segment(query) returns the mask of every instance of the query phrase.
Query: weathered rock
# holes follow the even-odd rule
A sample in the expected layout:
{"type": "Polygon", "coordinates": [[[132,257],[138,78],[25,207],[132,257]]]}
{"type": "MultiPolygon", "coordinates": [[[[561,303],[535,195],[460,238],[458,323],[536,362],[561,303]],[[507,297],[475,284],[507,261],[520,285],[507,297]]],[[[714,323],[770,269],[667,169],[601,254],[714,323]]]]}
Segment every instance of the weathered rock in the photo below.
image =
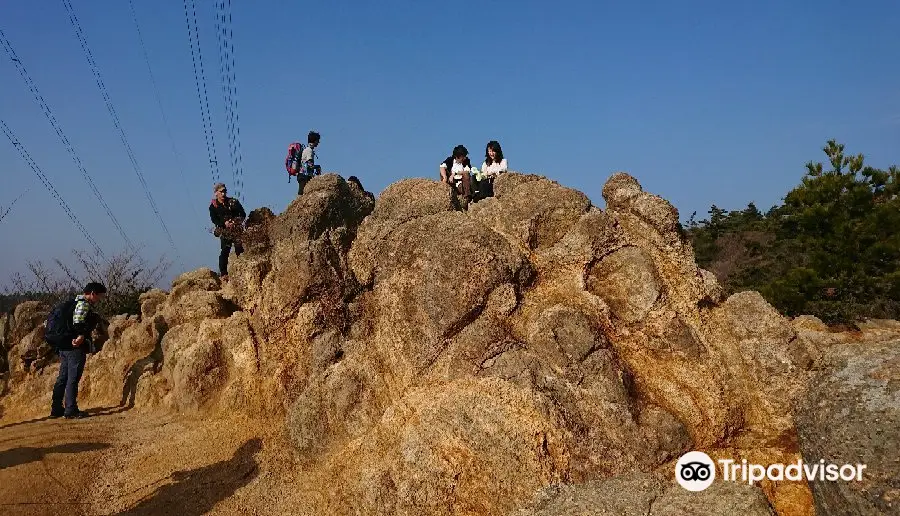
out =
{"type": "Polygon", "coordinates": [[[383,191],[376,202],[371,217],[372,222],[383,222],[390,221],[398,225],[422,217],[456,210],[457,208],[452,201],[449,186],[443,183],[424,179],[407,179],[392,184],[383,191]]]}
{"type": "MultiPolygon", "coordinates": [[[[7,357],[8,348],[10,340],[10,336],[12,323],[12,314],[6,313],[2,313],[0,316],[0,376],[3,376],[8,372],[9,368],[7,357]]],[[[5,383],[1,389],[0,387],[0,394],[5,388],[5,383]]]]}
{"type": "Polygon", "coordinates": [[[861,515],[896,514],[900,509],[900,463],[897,452],[900,447],[900,339],[880,344],[855,344],[836,346],[830,349],[829,366],[810,382],[810,388],[798,403],[795,418],[804,462],[815,465],[822,459],[831,464],[866,464],[861,481],[820,481],[810,482],[818,515],[856,514],[861,515]]]}
{"type": "Polygon", "coordinates": [[[664,481],[649,474],[631,474],[606,480],[574,485],[554,485],[541,490],[529,506],[516,512],[515,516],[724,516],[738,515],[769,516],[774,514],[760,489],[743,484],[728,482],[717,482],[702,492],[690,492],[669,481],[664,481]]]}
{"type": "MultiPolygon", "coordinates": [[[[410,380],[436,361],[446,346],[446,340],[455,336],[482,312],[491,292],[501,285],[512,284],[522,289],[531,279],[531,270],[524,256],[499,235],[458,212],[421,217],[398,227],[375,246],[373,301],[379,306],[375,343],[397,377],[410,380]],[[432,238],[439,233],[441,238],[432,238]]],[[[360,239],[368,239],[363,227],[360,234],[360,239]]]]}
{"type": "Polygon", "coordinates": [[[203,290],[193,290],[176,297],[173,292],[162,311],[166,321],[172,327],[188,322],[227,317],[237,309],[232,305],[218,292],[203,290]]]}
{"type": "Polygon", "coordinates": [[[202,268],[185,273],[179,276],[173,281],[169,301],[174,303],[178,298],[187,293],[199,290],[208,291],[218,291],[221,287],[221,282],[217,274],[208,268],[202,268]]]}
{"type": "MultiPolygon", "coordinates": [[[[277,217],[266,209],[254,210],[248,222],[263,238],[230,263],[230,281],[223,288],[216,274],[206,268],[179,276],[169,294],[157,289],[142,295],[142,318],[112,318],[106,345],[87,364],[80,400],[86,406],[162,407],[188,412],[256,415],[289,437],[294,455],[282,464],[300,463],[315,512],[338,514],[507,514],[525,505],[536,490],[557,485],[544,505],[534,505],[532,514],[771,514],[760,490],[721,482],[699,495],[637,473],[663,470],[690,448],[767,464],[797,459],[791,403],[809,389],[808,378],[835,350],[855,339],[870,344],[900,341],[900,329],[875,321],[853,335],[836,333],[809,319],[785,320],[755,292],[725,298],[713,275],[698,268],[673,207],[626,174],[614,174],[603,189],[607,210],[598,209],[582,194],[538,176],[509,173],[495,181],[496,196],[462,210],[447,185],[431,180],[403,180],[388,187],[376,202],[357,184],[330,173],[310,180],[305,192],[277,217]]],[[[13,377],[0,400],[3,415],[31,417],[45,412],[56,367],[13,377]]],[[[880,371],[877,382],[854,374],[849,386],[864,393],[845,402],[851,416],[873,401],[892,399],[893,372],[864,353],[856,358],[880,371]]],[[[762,491],[782,514],[810,514],[812,494],[804,483],[762,483],[762,491]]],[[[827,434],[808,413],[805,425],[823,457],[844,442],[843,435],[827,434]]],[[[863,491],[840,494],[891,501],[890,468],[863,491]]],[[[16,361],[25,337],[44,321],[47,307],[21,319],[35,323],[14,342],[16,361]]],[[[883,457],[891,455],[859,426],[859,446],[883,457]]]]}
{"type": "Polygon", "coordinates": [[[459,209],[453,200],[449,186],[444,183],[420,179],[409,179],[394,183],[384,190],[377,201],[371,214],[364,221],[349,253],[349,263],[356,278],[364,285],[369,285],[373,282],[378,254],[384,239],[388,238],[402,224],[427,216],[451,212],[459,209]]]}
{"type": "Polygon", "coordinates": [[[645,516],[650,514],[652,504],[666,489],[662,481],[648,474],[637,474],[574,485],[568,484],[551,485],[539,491],[532,502],[525,508],[515,512],[515,516],[645,516]]]}
{"type": "Polygon", "coordinates": [[[88,402],[106,407],[124,405],[129,406],[135,404],[135,394],[138,382],[143,375],[152,375],[159,372],[163,359],[160,343],[167,328],[164,318],[158,314],[152,318],[140,320],[136,317],[115,317],[110,323],[108,331],[110,338],[97,354],[89,356],[80,385],[79,396],[85,406],[88,402]]]}
{"type": "Polygon", "coordinates": [[[356,188],[352,188],[337,174],[324,174],[311,179],[304,190],[304,194],[296,198],[270,225],[269,235],[272,242],[286,241],[292,239],[315,240],[328,230],[341,227],[355,229],[372,210],[373,206],[370,198],[356,188]]]}
{"type": "Polygon", "coordinates": [[[787,320],[782,316],[756,292],[743,292],[733,295],[711,312],[707,323],[716,360],[727,370],[733,390],[741,393],[746,428],[776,440],[793,431],[791,406],[805,386],[815,360],[787,320]]]}
{"type": "Polygon", "coordinates": [[[39,326],[44,323],[50,310],[50,306],[44,303],[36,301],[26,301],[17,305],[13,313],[12,326],[9,332],[9,341],[12,345],[16,345],[19,341],[39,326]]]}
{"type": "Polygon", "coordinates": [[[613,314],[625,324],[632,324],[642,320],[660,297],[661,286],[654,265],[648,255],[637,247],[625,247],[610,254],[590,267],[586,281],[588,291],[601,298],[612,310],[613,314]]]}
{"type": "MultiPolygon", "coordinates": [[[[502,195],[474,205],[469,210],[470,215],[508,238],[517,245],[533,250],[552,246],[558,242],[591,206],[590,200],[583,193],[562,186],[546,179],[533,180],[520,183],[512,189],[507,178],[501,187],[502,195]]],[[[503,176],[517,175],[510,173],[503,176]]]]}
{"type": "Polygon", "coordinates": [[[475,380],[469,379],[412,391],[384,414],[377,427],[345,448],[329,465],[344,481],[331,487],[337,512],[408,515],[431,514],[503,514],[513,509],[518,500],[526,498],[540,486],[559,480],[569,461],[568,452],[572,437],[550,407],[534,394],[497,379],[475,380]]]}
{"type": "Polygon", "coordinates": [[[613,209],[627,207],[628,203],[638,197],[643,191],[642,187],[635,178],[624,172],[618,172],[609,177],[602,190],[602,194],[607,204],[608,208],[613,209]]]}
{"type": "Polygon", "coordinates": [[[141,315],[143,319],[147,320],[152,318],[156,315],[157,311],[167,298],[167,293],[159,289],[152,289],[143,293],[138,297],[141,304],[141,315]]]}
{"type": "Polygon", "coordinates": [[[248,404],[258,404],[254,390],[258,379],[254,377],[259,373],[259,357],[255,340],[252,335],[246,314],[239,311],[227,319],[209,319],[184,323],[168,330],[161,342],[162,353],[166,357],[161,371],[168,382],[168,401],[178,410],[192,410],[207,409],[216,403],[221,410],[242,410],[252,413],[252,408],[248,404]]]}
{"type": "Polygon", "coordinates": [[[163,338],[162,345],[164,356],[168,357],[163,370],[170,381],[173,405],[180,410],[195,410],[206,406],[224,385],[226,364],[221,342],[209,335],[221,330],[222,320],[185,323],[171,328],[163,338]]]}
{"type": "Polygon", "coordinates": [[[339,445],[346,445],[347,441],[362,436],[378,422],[390,400],[383,375],[384,367],[370,356],[355,352],[348,359],[339,361],[318,375],[294,403],[288,415],[288,428],[293,441],[301,457],[306,460],[314,460],[325,455],[339,445]]]}
{"type": "Polygon", "coordinates": [[[515,191],[520,186],[526,183],[546,179],[542,176],[534,174],[524,174],[511,172],[502,174],[495,179],[494,187],[495,197],[499,199],[515,191]]]}
{"type": "Polygon", "coordinates": [[[44,340],[44,324],[42,323],[20,340],[17,350],[21,360],[21,365],[26,371],[41,370],[55,358],[55,354],[53,350],[44,340]]]}
{"type": "Polygon", "coordinates": [[[722,482],[713,482],[709,488],[700,492],[690,492],[678,486],[672,486],[656,499],[651,506],[650,516],[728,516],[732,515],[765,516],[770,516],[774,514],[760,488],[737,482],[722,482]]]}
{"type": "Polygon", "coordinates": [[[720,285],[715,275],[711,272],[704,269],[700,270],[702,277],[707,300],[713,304],[718,304],[726,298],[724,290],[720,285]]]}
{"type": "Polygon", "coordinates": [[[6,350],[10,340],[10,335],[13,321],[11,313],[0,313],[0,354],[5,354],[5,350],[6,350]]]}
{"type": "Polygon", "coordinates": [[[270,248],[271,242],[269,238],[269,227],[277,218],[275,214],[267,207],[262,207],[251,211],[248,215],[245,225],[245,230],[240,238],[246,253],[252,254],[265,252],[270,248]]]}

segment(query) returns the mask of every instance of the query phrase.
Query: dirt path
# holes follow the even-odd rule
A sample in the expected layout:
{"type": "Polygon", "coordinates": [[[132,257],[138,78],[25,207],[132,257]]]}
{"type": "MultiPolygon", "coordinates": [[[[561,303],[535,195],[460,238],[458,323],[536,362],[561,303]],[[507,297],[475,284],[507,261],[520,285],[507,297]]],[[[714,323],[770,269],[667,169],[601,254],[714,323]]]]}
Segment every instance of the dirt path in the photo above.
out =
{"type": "Polygon", "coordinates": [[[271,434],[265,439],[265,425],[253,421],[187,418],[167,414],[114,410],[99,411],[85,420],[45,419],[13,422],[6,420],[0,421],[0,515],[99,515],[116,514],[139,515],[164,514],[197,515],[209,513],[226,514],[276,514],[288,511],[297,514],[306,513],[294,496],[286,496],[293,482],[288,475],[274,474],[270,466],[279,460],[262,461],[267,454],[275,460],[279,454],[278,437],[271,434]],[[263,463],[269,464],[269,470],[260,467],[263,463]]]}

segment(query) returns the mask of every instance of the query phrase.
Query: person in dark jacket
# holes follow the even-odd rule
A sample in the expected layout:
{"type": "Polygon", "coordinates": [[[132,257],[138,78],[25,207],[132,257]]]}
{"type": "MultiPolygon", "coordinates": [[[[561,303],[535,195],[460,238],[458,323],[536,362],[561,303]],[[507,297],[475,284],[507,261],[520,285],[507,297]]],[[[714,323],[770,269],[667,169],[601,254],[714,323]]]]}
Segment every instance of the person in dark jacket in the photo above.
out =
{"type": "Polygon", "coordinates": [[[239,239],[246,213],[241,204],[237,199],[227,196],[226,186],[222,183],[217,183],[214,187],[215,196],[209,207],[210,218],[215,227],[214,234],[220,238],[221,244],[219,259],[219,268],[221,280],[228,281],[228,258],[233,244],[237,256],[243,253],[243,247],[239,239]]]}
{"type": "Polygon", "coordinates": [[[60,358],[60,364],[58,376],[53,388],[50,418],[57,418],[63,416],[68,419],[84,418],[88,415],[79,409],[77,403],[78,386],[86,363],[87,350],[90,345],[91,334],[99,321],[99,316],[92,311],[92,306],[101,300],[106,293],[106,287],[102,283],[91,282],[86,285],[82,294],[76,297],[72,319],[72,333],[56,343],[60,358]]]}
{"type": "Polygon", "coordinates": [[[454,175],[459,174],[462,179],[462,192],[460,192],[466,200],[471,200],[471,176],[470,178],[471,165],[466,147],[462,145],[457,145],[453,150],[451,155],[442,162],[439,166],[439,172],[441,181],[450,184],[453,188],[454,180],[454,175]]]}

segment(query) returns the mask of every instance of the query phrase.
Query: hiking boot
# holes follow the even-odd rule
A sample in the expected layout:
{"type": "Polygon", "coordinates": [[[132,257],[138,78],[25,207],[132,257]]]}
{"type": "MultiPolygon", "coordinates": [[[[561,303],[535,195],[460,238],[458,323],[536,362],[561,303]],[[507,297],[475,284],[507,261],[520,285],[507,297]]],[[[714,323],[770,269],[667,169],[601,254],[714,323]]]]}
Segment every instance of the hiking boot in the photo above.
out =
{"type": "Polygon", "coordinates": [[[67,419],[81,419],[89,417],[89,413],[82,411],[78,410],[80,411],[73,412],[72,414],[66,414],[64,417],[67,419]]]}
{"type": "Polygon", "coordinates": [[[61,411],[51,411],[50,416],[49,414],[49,419],[56,419],[64,416],[64,413],[61,411]]]}

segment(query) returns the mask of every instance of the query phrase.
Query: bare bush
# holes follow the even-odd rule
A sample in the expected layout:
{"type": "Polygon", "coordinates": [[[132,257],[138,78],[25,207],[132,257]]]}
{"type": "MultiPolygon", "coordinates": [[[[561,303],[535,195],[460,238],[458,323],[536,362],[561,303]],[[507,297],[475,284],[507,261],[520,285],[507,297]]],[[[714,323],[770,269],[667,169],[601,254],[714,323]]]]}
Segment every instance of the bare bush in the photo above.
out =
{"type": "Polygon", "coordinates": [[[18,273],[11,277],[12,288],[8,295],[14,297],[40,300],[53,304],[66,297],[79,293],[86,284],[92,281],[100,282],[107,287],[107,296],[96,308],[98,312],[106,316],[121,314],[140,314],[139,295],[158,285],[171,265],[163,256],[152,265],[144,260],[136,250],[128,250],[118,253],[107,260],[100,257],[76,250],[73,254],[75,258],[75,265],[68,265],[60,259],[54,259],[55,270],[51,270],[40,260],[26,262],[30,273],[28,277],[18,273]]]}

